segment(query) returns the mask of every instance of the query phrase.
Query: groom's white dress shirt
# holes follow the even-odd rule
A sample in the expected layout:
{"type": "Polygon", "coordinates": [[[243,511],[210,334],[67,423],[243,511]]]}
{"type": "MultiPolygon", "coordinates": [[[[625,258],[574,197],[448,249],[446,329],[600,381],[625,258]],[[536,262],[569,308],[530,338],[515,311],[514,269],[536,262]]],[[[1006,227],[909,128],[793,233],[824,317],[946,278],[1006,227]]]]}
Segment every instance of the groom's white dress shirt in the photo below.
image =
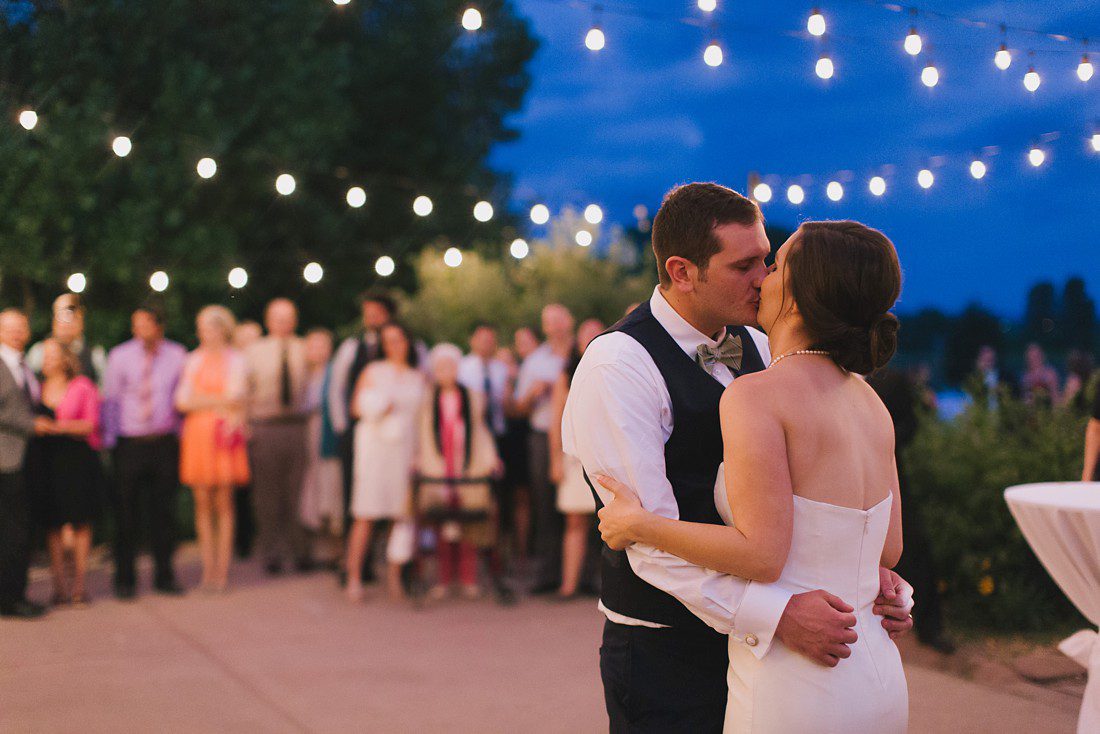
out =
{"type": "MultiPolygon", "coordinates": [[[[678,506],[665,469],[664,447],[673,430],[672,404],[666,384],[651,357],[642,345],[625,333],[615,332],[600,336],[587,347],[574,376],[563,418],[563,450],[581,461],[588,474],[601,473],[620,480],[635,490],[646,510],[678,520],[678,506]]],[[[626,550],[633,572],[643,580],[673,596],[712,628],[750,647],[757,657],[765,656],[791,593],[774,585],[751,582],[694,565],[668,553],[639,543],[626,550]]],[[[715,347],[719,343],[696,330],[671,307],[657,286],[649,302],[654,317],[692,360],[700,343],[715,347]]],[[[600,608],[609,620],[620,624],[662,627],[650,621],[629,618],[606,608],[601,601],[600,608]]],[[[771,360],[766,338],[760,331],[748,330],[765,363],[771,360]]],[[[733,375],[724,364],[717,363],[711,373],[724,386],[733,381],[733,375]]],[[[602,500],[610,502],[610,494],[596,485],[602,500]]]]}

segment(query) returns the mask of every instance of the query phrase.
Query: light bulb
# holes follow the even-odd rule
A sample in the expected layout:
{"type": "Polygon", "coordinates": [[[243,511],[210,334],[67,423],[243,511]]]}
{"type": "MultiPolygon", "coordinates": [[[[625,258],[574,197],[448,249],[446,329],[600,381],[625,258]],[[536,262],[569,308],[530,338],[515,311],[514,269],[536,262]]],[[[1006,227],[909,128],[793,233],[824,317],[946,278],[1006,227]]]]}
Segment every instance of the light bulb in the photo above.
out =
{"type": "Polygon", "coordinates": [[[296,181],[292,175],[287,173],[279,175],[276,180],[275,186],[278,193],[285,196],[292,194],[296,188],[296,181]]]}
{"type": "MultiPolygon", "coordinates": [[[[391,256],[380,256],[376,262],[375,267],[375,272],[382,277],[388,277],[395,272],[395,262],[391,256]]],[[[461,261],[461,253],[457,250],[452,248],[458,255],[459,264],[461,261]]]]}
{"type": "Polygon", "coordinates": [[[532,222],[538,225],[546,224],[550,218],[550,212],[547,206],[543,204],[535,204],[530,211],[530,218],[532,222]]]}
{"type": "Polygon", "coordinates": [[[86,277],[83,273],[77,272],[70,275],[66,281],[67,287],[71,292],[79,294],[85,290],[87,283],[86,277]]]}
{"type": "Polygon", "coordinates": [[[1024,87],[1030,92],[1035,92],[1039,87],[1041,83],[1041,78],[1037,71],[1031,66],[1024,77],[1023,82],[1024,87]]]}
{"type": "Polygon", "coordinates": [[[1092,148],[1094,152],[1100,152],[1100,133],[1093,133],[1090,140],[1092,148]]]}
{"type": "Polygon", "coordinates": [[[770,201],[772,197],[772,189],[768,184],[761,182],[756,185],[753,190],[753,198],[760,203],[766,203],[770,201]]]}
{"type": "Polygon", "coordinates": [[[511,256],[517,259],[524,259],[529,253],[529,245],[524,239],[515,239],[511,244],[509,249],[511,256]]]}
{"type": "Polygon", "coordinates": [[[461,23],[463,28],[468,31],[478,31],[482,26],[483,20],[480,12],[477,8],[470,7],[463,12],[461,23]]]}
{"type": "Polygon", "coordinates": [[[362,187],[354,186],[349,188],[346,195],[346,200],[348,205],[353,208],[360,208],[365,205],[367,197],[365,190],[362,187]]]}
{"type": "Polygon", "coordinates": [[[455,268],[461,265],[463,258],[462,252],[457,247],[452,247],[447,249],[444,255],[444,263],[450,267],[455,268]]]}
{"type": "Polygon", "coordinates": [[[917,32],[914,26],[910,30],[904,41],[904,49],[909,55],[916,56],[922,51],[923,43],[921,36],[917,32]]]}
{"type": "Polygon", "coordinates": [[[1083,83],[1088,81],[1094,76],[1094,68],[1087,54],[1085,54],[1077,68],[1077,76],[1083,83]]]}
{"type": "Polygon", "coordinates": [[[932,171],[928,169],[923,169],[919,171],[917,178],[918,184],[924,189],[928,189],[934,184],[934,175],[932,171]]]}
{"type": "Polygon", "coordinates": [[[310,262],[303,268],[303,277],[309,284],[316,284],[322,280],[324,273],[323,267],[318,262],[310,262]]]}
{"type": "Polygon", "coordinates": [[[970,163],[969,170],[970,174],[974,179],[979,180],[985,176],[987,172],[987,166],[983,161],[976,159],[970,163]]]}
{"type": "Polygon", "coordinates": [[[199,176],[204,179],[210,179],[217,173],[217,165],[215,159],[208,157],[204,157],[197,162],[196,167],[196,171],[199,176]]]}
{"type": "Polygon", "coordinates": [[[930,64],[921,71],[921,80],[924,85],[930,88],[934,87],[938,84],[940,76],[938,69],[935,65],[930,64]]]}
{"type": "Polygon", "coordinates": [[[601,208],[595,204],[589,204],[584,211],[584,219],[591,224],[599,224],[603,219],[604,214],[601,208]]]}
{"type": "Polygon", "coordinates": [[[413,212],[419,216],[425,217],[432,213],[433,207],[432,201],[428,196],[420,195],[422,196],[417,196],[413,203],[413,212]]]}
{"type": "Polygon", "coordinates": [[[35,128],[38,122],[38,115],[35,110],[25,109],[18,114],[18,122],[25,130],[29,131],[35,128]]]}
{"type": "Polygon", "coordinates": [[[805,198],[805,193],[803,189],[800,185],[794,184],[787,188],[787,198],[791,204],[798,205],[804,202],[805,198]]]}
{"type": "Polygon", "coordinates": [[[880,176],[873,176],[869,182],[869,189],[872,194],[877,197],[884,195],[886,188],[886,182],[884,178],[880,176]]]}
{"type": "Polygon", "coordinates": [[[824,35],[826,31],[826,21],[819,9],[814,9],[807,21],[807,30],[811,35],[819,37],[824,35]]]}
{"type": "Polygon", "coordinates": [[[842,184],[837,181],[832,181],[827,184],[826,191],[827,197],[834,202],[838,202],[843,198],[844,190],[842,184]]]}
{"type": "Polygon", "coordinates": [[[486,201],[478,201],[473,208],[473,214],[476,220],[480,222],[487,222],[492,219],[494,212],[492,205],[486,201]]]}
{"type": "Polygon", "coordinates": [[[575,240],[578,245],[582,247],[587,247],[591,245],[593,241],[593,237],[591,233],[586,230],[579,230],[575,236],[575,240]]]}
{"type": "Polygon", "coordinates": [[[721,47],[716,41],[712,41],[704,51],[703,57],[705,64],[711,67],[718,67],[723,63],[724,57],[724,53],[721,47]]]}
{"type": "Polygon", "coordinates": [[[349,4],[350,0],[333,0],[333,3],[338,6],[344,6],[349,4]]]}
{"type": "Polygon", "coordinates": [[[126,157],[132,150],[132,142],[128,136],[117,136],[112,142],[112,151],[119,157],[126,157]]]}
{"type": "Polygon", "coordinates": [[[1007,70],[1010,66],[1012,62],[1012,55],[1005,44],[1002,43],[995,55],[994,60],[995,66],[1001,70],[1007,70]]]}
{"type": "Polygon", "coordinates": [[[815,72],[818,77],[824,80],[831,79],[834,74],[834,65],[831,59],[827,55],[823,55],[817,60],[815,68],[815,72]]]}
{"type": "Polygon", "coordinates": [[[1034,167],[1039,167],[1046,161],[1046,154],[1040,147],[1032,147],[1028,153],[1028,159],[1030,164],[1034,167]]]}
{"type": "Polygon", "coordinates": [[[602,50],[605,46],[606,42],[605,33],[597,26],[593,26],[587,33],[585,39],[585,44],[588,49],[595,52],[602,50]]]}
{"type": "Polygon", "coordinates": [[[228,282],[230,286],[236,289],[244,288],[248,281],[248,275],[246,270],[241,267],[235,267],[228,273],[228,282]]]}
{"type": "Polygon", "coordinates": [[[717,0],[697,0],[697,5],[700,10],[704,12],[712,12],[716,10],[717,4],[717,0]]]}
{"type": "Polygon", "coordinates": [[[169,276],[163,271],[155,271],[150,277],[149,284],[152,289],[157,292],[162,292],[166,290],[169,284],[169,276]]]}

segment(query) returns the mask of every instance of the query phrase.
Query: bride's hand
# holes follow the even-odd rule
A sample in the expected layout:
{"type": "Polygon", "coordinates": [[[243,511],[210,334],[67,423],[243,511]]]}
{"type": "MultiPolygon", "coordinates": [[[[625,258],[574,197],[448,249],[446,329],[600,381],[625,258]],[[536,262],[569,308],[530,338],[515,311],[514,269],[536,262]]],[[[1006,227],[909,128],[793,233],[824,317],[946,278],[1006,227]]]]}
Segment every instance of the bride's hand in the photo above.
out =
{"type": "Polygon", "coordinates": [[[612,494],[612,501],[599,510],[598,515],[600,521],[598,528],[605,543],[613,550],[623,550],[633,543],[639,540],[637,529],[649,513],[643,508],[637,496],[631,488],[619,481],[604,475],[594,475],[595,480],[612,494]]]}

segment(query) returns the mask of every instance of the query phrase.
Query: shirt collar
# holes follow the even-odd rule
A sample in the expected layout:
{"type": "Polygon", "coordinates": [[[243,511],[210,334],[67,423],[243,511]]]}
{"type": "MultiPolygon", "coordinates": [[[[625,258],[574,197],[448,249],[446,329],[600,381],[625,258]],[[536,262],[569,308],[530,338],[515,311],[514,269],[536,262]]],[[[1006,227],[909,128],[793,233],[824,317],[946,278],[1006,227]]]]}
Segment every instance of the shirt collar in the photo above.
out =
{"type": "Polygon", "coordinates": [[[661,291],[660,286],[656,286],[650,301],[651,312],[660,325],[664,328],[685,353],[694,359],[698,346],[704,344],[714,348],[726,337],[726,328],[722,329],[717,340],[713,339],[699,331],[684,319],[668,302],[661,291]]]}
{"type": "Polygon", "coordinates": [[[0,344],[0,356],[8,363],[14,365],[19,365],[23,358],[23,354],[17,351],[8,345],[0,344]]]}

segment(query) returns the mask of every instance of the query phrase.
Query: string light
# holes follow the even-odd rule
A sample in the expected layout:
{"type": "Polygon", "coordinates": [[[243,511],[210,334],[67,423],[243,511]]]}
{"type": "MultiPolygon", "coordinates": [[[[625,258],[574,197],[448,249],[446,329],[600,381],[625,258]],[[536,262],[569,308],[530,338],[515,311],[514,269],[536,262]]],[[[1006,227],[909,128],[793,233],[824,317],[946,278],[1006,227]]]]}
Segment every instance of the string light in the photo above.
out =
{"type": "Polygon", "coordinates": [[[1007,48],[1006,44],[1002,43],[999,48],[994,57],[994,63],[997,68],[1003,71],[1008,69],[1011,65],[1012,61],[1012,54],[1007,48]]]}
{"type": "Polygon", "coordinates": [[[604,214],[601,208],[595,204],[589,204],[584,211],[584,219],[591,224],[598,224],[604,219],[604,214]]]}
{"type": "Polygon", "coordinates": [[[354,186],[349,188],[346,194],[346,200],[348,205],[353,208],[360,208],[365,205],[367,197],[365,190],[362,187],[354,186]]]}
{"type": "Polygon", "coordinates": [[[834,74],[834,65],[829,55],[823,54],[816,63],[815,70],[816,75],[823,80],[827,80],[832,78],[834,74]]]}
{"type": "Polygon", "coordinates": [[[123,158],[127,156],[132,150],[132,142],[128,136],[118,136],[113,139],[111,146],[116,156],[123,158]]]}
{"type": "Polygon", "coordinates": [[[416,215],[423,217],[428,216],[433,211],[433,205],[432,201],[429,197],[422,195],[415,197],[413,204],[413,210],[416,215]]]}
{"type": "Polygon", "coordinates": [[[149,284],[152,289],[157,292],[163,292],[168,288],[169,282],[169,276],[163,271],[155,271],[150,277],[149,284]]]}
{"type": "Polygon", "coordinates": [[[807,21],[807,29],[810,34],[816,37],[820,37],[825,34],[827,25],[824,17],[819,9],[815,8],[812,12],[807,21]]]}
{"type": "Polygon", "coordinates": [[[509,249],[512,257],[518,260],[524,259],[529,253],[530,248],[527,242],[523,239],[515,239],[511,244],[509,249]]]}
{"type": "Polygon", "coordinates": [[[915,27],[911,27],[909,32],[904,41],[903,45],[904,49],[909,55],[914,56],[919,55],[923,47],[923,41],[921,37],[918,33],[915,27]]]}
{"type": "Polygon", "coordinates": [[[575,240],[578,245],[582,247],[587,247],[591,245],[593,241],[593,237],[591,233],[586,230],[579,230],[575,236],[575,240]]]}
{"type": "Polygon", "coordinates": [[[869,190],[871,194],[877,197],[880,197],[886,193],[886,182],[884,178],[880,176],[873,176],[869,182],[869,190]]]}
{"type": "Polygon", "coordinates": [[[248,283],[248,275],[246,270],[241,267],[235,267],[228,273],[228,282],[230,286],[236,289],[241,289],[248,283]]]}
{"type": "Polygon", "coordinates": [[[983,179],[987,172],[987,165],[979,159],[974,159],[969,166],[970,175],[976,180],[983,179]]]}
{"type": "Polygon", "coordinates": [[[471,32],[479,30],[482,26],[483,22],[482,16],[479,10],[473,7],[469,7],[463,13],[461,22],[464,29],[471,32]]]}
{"type": "Polygon", "coordinates": [[[761,182],[756,185],[753,189],[753,198],[760,203],[766,203],[770,201],[772,197],[772,189],[768,184],[761,182]]]}
{"type": "MultiPolygon", "coordinates": [[[[388,256],[380,256],[375,264],[375,272],[382,277],[389,277],[395,272],[396,264],[392,257],[388,256]]],[[[461,254],[456,248],[451,248],[458,256],[459,265],[461,262],[461,254]]]]}
{"type": "Polygon", "coordinates": [[[456,268],[461,265],[463,258],[462,252],[457,247],[449,247],[444,254],[444,263],[451,268],[456,268]]]}
{"type": "Polygon", "coordinates": [[[921,169],[918,173],[917,180],[919,185],[924,189],[930,189],[934,182],[934,175],[932,171],[928,169],[921,169]]]}
{"type": "Polygon", "coordinates": [[[71,274],[67,279],[66,284],[69,291],[79,294],[85,290],[87,283],[86,277],[83,273],[77,272],[71,274]]]}
{"type": "Polygon", "coordinates": [[[275,183],[276,192],[284,196],[289,196],[296,190],[296,180],[291,174],[283,173],[278,176],[275,183]]]}
{"type": "Polygon", "coordinates": [[[533,223],[537,225],[544,225],[550,220],[550,212],[547,206],[543,204],[535,204],[530,211],[530,218],[533,223]]]}
{"type": "Polygon", "coordinates": [[[588,30],[585,39],[585,44],[588,49],[594,52],[598,52],[604,48],[606,43],[606,38],[604,33],[599,26],[594,26],[588,30]]]}
{"type": "Polygon", "coordinates": [[[1082,55],[1082,59],[1077,68],[1077,77],[1083,82],[1087,82],[1094,76],[1094,68],[1087,53],[1082,55]]]}
{"type": "Polygon", "coordinates": [[[1100,152],[1100,132],[1094,132],[1090,138],[1092,148],[1094,152],[1100,152]]]}
{"type": "Polygon", "coordinates": [[[303,277],[309,284],[316,284],[322,280],[324,273],[323,267],[318,262],[309,262],[303,269],[303,277]]]}
{"type": "Polygon", "coordinates": [[[38,115],[36,111],[29,109],[25,109],[20,112],[18,116],[18,122],[25,130],[29,131],[34,129],[38,122],[38,115]]]}
{"type": "Polygon", "coordinates": [[[338,6],[345,6],[349,4],[350,0],[333,0],[333,3],[338,6]]]}
{"type": "Polygon", "coordinates": [[[697,6],[701,11],[709,13],[715,11],[717,7],[717,0],[697,0],[697,6]]]}
{"type": "Polygon", "coordinates": [[[492,205],[486,201],[478,201],[473,208],[473,214],[476,220],[480,222],[487,222],[492,219],[494,212],[492,205]]]}
{"type": "Polygon", "coordinates": [[[1033,146],[1028,153],[1028,162],[1034,167],[1038,168],[1046,161],[1046,153],[1038,146],[1033,146]]]}
{"type": "Polygon", "coordinates": [[[215,160],[209,157],[204,157],[197,162],[196,167],[196,171],[199,176],[204,179],[210,179],[217,173],[217,165],[215,160]]]}
{"type": "Polygon", "coordinates": [[[1023,79],[1023,85],[1027,91],[1034,93],[1039,87],[1041,83],[1041,78],[1040,76],[1033,66],[1031,66],[1023,79]]]}
{"type": "Polygon", "coordinates": [[[724,62],[724,53],[720,44],[716,41],[712,41],[704,50],[703,57],[705,64],[711,67],[718,67],[724,62]]]}
{"type": "Polygon", "coordinates": [[[924,85],[929,88],[935,87],[938,83],[940,79],[940,75],[937,67],[930,62],[921,72],[921,80],[924,85]]]}
{"type": "Polygon", "coordinates": [[[830,181],[826,188],[826,194],[829,199],[834,202],[839,202],[843,197],[844,193],[844,189],[841,183],[837,181],[830,181]]]}
{"type": "Polygon", "coordinates": [[[796,183],[787,188],[787,196],[788,200],[791,204],[798,205],[803,203],[805,199],[805,193],[802,187],[796,183]]]}

